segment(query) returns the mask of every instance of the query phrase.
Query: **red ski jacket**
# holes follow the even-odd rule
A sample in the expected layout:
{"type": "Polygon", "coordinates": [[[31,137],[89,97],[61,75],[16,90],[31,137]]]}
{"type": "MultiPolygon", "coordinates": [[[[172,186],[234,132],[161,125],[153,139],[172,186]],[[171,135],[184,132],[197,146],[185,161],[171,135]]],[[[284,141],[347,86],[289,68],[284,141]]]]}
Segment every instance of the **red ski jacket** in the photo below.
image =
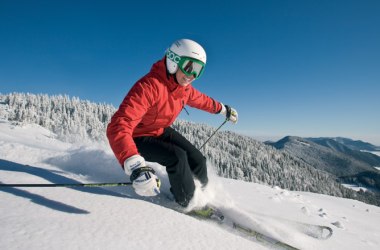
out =
{"type": "Polygon", "coordinates": [[[120,164],[123,165],[125,160],[133,155],[138,154],[138,150],[133,139],[134,137],[149,136],[160,136],[163,132],[164,128],[169,127],[173,123],[184,107],[186,105],[212,113],[218,113],[222,108],[220,103],[195,89],[191,84],[185,87],[181,86],[175,81],[174,76],[167,74],[165,57],[153,65],[149,73],[136,82],[124,99],[119,108],[113,116],[107,128],[107,136],[111,147],[120,164]]]}

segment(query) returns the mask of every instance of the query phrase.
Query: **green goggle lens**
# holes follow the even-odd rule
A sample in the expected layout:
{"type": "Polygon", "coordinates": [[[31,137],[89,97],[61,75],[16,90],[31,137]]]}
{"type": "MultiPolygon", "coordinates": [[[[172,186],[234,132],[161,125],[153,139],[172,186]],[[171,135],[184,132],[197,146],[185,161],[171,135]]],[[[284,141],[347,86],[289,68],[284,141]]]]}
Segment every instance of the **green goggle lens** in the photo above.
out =
{"type": "Polygon", "coordinates": [[[196,79],[200,77],[204,69],[205,64],[202,62],[198,60],[191,58],[186,57],[182,57],[178,65],[181,70],[185,75],[189,76],[193,75],[196,79]]]}
{"type": "Polygon", "coordinates": [[[204,70],[205,65],[206,64],[201,61],[190,57],[181,57],[179,56],[175,53],[168,49],[167,53],[167,57],[178,65],[179,69],[187,76],[189,76],[193,75],[195,79],[199,78],[202,74],[204,70]]]}

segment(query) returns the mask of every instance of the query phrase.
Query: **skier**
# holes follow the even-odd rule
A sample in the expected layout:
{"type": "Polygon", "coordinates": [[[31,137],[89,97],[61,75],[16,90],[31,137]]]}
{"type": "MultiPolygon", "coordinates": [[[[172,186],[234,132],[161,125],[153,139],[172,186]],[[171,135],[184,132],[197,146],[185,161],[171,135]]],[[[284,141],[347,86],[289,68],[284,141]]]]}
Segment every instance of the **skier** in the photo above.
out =
{"type": "Polygon", "coordinates": [[[187,39],[182,39],[174,42],[167,50],[164,57],[153,65],[149,73],[136,82],[124,99],[116,112],[113,116],[107,128],[107,136],[111,147],[115,155],[125,172],[129,176],[136,193],[142,196],[156,196],[160,191],[160,181],[153,168],[146,163],[145,159],[150,162],[156,162],[166,167],[172,192],[177,203],[184,207],[188,205],[195,191],[195,186],[193,176],[199,180],[204,187],[208,183],[206,160],[200,151],[179,133],[170,127],[182,110],[186,105],[212,113],[224,115],[230,121],[236,124],[238,117],[236,110],[209,97],[194,88],[191,83],[202,75],[206,62],[206,54],[203,48],[197,42],[187,39]]]}

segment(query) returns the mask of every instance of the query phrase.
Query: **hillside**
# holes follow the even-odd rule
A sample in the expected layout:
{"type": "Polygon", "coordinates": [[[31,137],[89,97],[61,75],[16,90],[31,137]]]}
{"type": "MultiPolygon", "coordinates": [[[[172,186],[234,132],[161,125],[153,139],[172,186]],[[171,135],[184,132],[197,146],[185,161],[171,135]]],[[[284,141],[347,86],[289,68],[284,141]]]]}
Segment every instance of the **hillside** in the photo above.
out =
{"type": "Polygon", "coordinates": [[[366,152],[364,151],[376,151],[377,147],[371,144],[360,141],[356,141],[350,140],[346,138],[304,138],[313,142],[331,149],[337,152],[343,153],[353,158],[358,161],[362,162],[373,168],[376,167],[380,167],[380,157],[372,153],[366,152]]]}
{"type": "Polygon", "coordinates": [[[287,152],[317,169],[330,173],[338,178],[341,182],[353,184],[369,189],[375,192],[379,195],[380,189],[379,171],[375,168],[380,165],[380,157],[370,153],[354,150],[332,139],[320,138],[304,138],[288,136],[274,143],[269,144],[276,148],[285,152],[287,152]]]}
{"type": "Polygon", "coordinates": [[[326,139],[331,139],[336,141],[352,149],[352,150],[363,151],[380,151],[380,146],[377,146],[367,142],[364,142],[360,140],[354,140],[347,138],[340,137],[336,137],[334,138],[328,138],[326,139]]]}
{"type": "MultiPolygon", "coordinates": [[[[357,154],[352,153],[352,150],[342,145],[337,146],[337,144],[327,146],[321,143],[317,143],[300,137],[288,136],[275,143],[270,144],[278,149],[284,150],[310,164],[316,168],[331,173],[336,176],[353,175],[365,171],[375,171],[374,166],[372,166],[366,162],[361,161],[357,154]]],[[[375,154],[373,156],[378,158],[375,154]]]]}

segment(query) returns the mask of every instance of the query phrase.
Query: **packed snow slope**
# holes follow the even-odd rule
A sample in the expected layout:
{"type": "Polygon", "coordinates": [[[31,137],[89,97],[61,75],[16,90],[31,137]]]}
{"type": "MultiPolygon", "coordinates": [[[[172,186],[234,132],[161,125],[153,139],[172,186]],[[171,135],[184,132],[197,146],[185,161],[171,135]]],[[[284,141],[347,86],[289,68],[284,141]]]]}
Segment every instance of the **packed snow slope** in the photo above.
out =
{"type": "MultiPolygon", "coordinates": [[[[130,187],[98,188],[36,188],[0,188],[0,249],[219,249],[266,249],[267,247],[222,225],[197,219],[183,214],[169,208],[172,202],[168,201],[169,185],[163,166],[153,164],[163,182],[162,193],[159,197],[145,199],[136,195],[130,187]]],[[[232,211],[230,215],[253,228],[301,249],[380,249],[380,208],[357,201],[304,192],[292,192],[278,188],[216,177],[210,165],[210,184],[204,192],[197,191],[194,204],[210,201],[228,211],[232,211]],[[334,230],[333,236],[327,240],[320,240],[309,237],[292,225],[294,221],[331,226],[334,230]]],[[[7,122],[0,122],[0,182],[5,183],[65,183],[88,182],[124,182],[128,180],[116,161],[108,145],[92,143],[88,144],[71,144],[58,141],[51,132],[36,125],[13,126],[7,122]]]]}

